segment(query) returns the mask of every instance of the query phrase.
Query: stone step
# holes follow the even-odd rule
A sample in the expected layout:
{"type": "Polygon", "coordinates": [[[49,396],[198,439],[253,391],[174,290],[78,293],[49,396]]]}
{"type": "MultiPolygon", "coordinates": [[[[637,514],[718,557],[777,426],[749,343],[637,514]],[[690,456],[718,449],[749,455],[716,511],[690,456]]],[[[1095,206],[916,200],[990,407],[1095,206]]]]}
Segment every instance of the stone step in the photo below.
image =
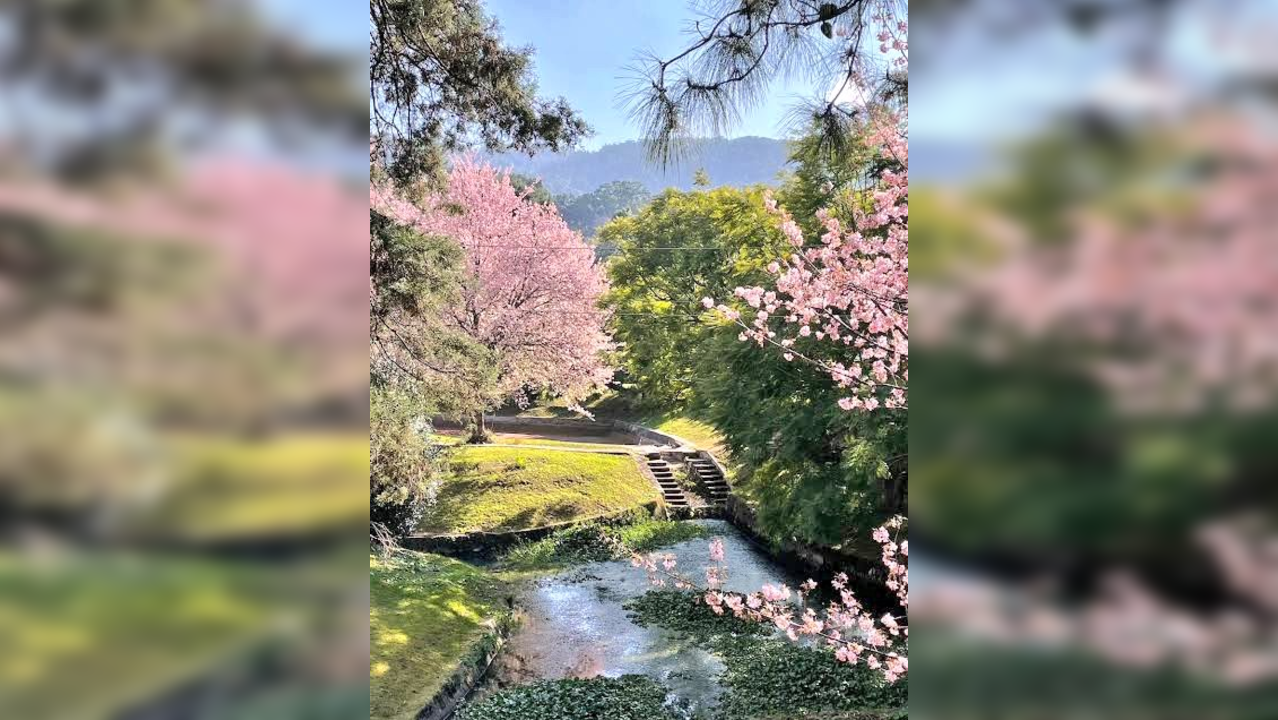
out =
{"type": "Polygon", "coordinates": [[[680,509],[687,509],[691,506],[681,487],[677,483],[675,476],[668,463],[657,454],[647,455],[646,464],[650,474],[659,487],[663,500],[667,506],[680,509]]]}

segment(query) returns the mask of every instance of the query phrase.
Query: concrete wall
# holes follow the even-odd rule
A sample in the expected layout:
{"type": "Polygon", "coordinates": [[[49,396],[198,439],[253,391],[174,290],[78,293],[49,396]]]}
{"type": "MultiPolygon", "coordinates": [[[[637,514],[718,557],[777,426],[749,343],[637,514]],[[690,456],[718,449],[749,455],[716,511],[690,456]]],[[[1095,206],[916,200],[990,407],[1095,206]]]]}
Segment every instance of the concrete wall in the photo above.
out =
{"type": "Polygon", "coordinates": [[[691,447],[690,443],[676,436],[665,433],[640,425],[623,421],[613,421],[612,424],[617,431],[624,432],[639,438],[643,443],[675,447],[691,447]]]}
{"type": "Polygon", "coordinates": [[[578,525],[597,522],[602,523],[616,522],[641,509],[651,514],[660,512],[660,502],[654,501],[636,507],[611,513],[524,530],[494,533],[490,532],[479,532],[456,535],[440,535],[436,536],[416,535],[401,538],[398,543],[405,548],[457,557],[489,557],[522,542],[532,542],[543,538],[559,530],[578,525]]]}
{"type": "Polygon", "coordinates": [[[512,614],[500,619],[493,631],[481,639],[470,655],[463,660],[461,665],[431,701],[417,713],[416,720],[446,720],[452,716],[459,704],[469,696],[483,679],[493,661],[501,650],[516,625],[512,614]]]}

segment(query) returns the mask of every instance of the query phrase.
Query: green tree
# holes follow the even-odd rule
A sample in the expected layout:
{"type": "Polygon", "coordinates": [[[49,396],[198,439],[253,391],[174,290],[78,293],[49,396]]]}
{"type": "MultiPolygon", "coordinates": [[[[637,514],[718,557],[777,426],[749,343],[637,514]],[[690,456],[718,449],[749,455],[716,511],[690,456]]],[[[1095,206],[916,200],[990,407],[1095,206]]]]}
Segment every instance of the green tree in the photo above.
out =
{"type": "Polygon", "coordinates": [[[691,411],[721,432],[737,470],[736,487],[752,503],[764,532],[775,539],[793,539],[833,546],[864,537],[867,531],[904,507],[907,429],[904,411],[844,412],[836,405],[841,392],[829,375],[810,365],[787,361],[773,349],[738,341],[736,325],[725,325],[705,342],[695,382],[695,401],[691,411]]]}
{"type": "Polygon", "coordinates": [[[509,180],[517,193],[528,192],[527,201],[543,205],[556,201],[539,178],[512,172],[509,180]]]}
{"type": "Polygon", "coordinates": [[[440,310],[458,297],[464,276],[462,249],[449,239],[425,235],[396,223],[377,211],[370,211],[371,254],[370,273],[375,279],[370,301],[370,519],[399,534],[411,530],[425,503],[431,499],[437,469],[431,443],[429,418],[438,412],[462,417],[473,413],[482,402],[473,389],[484,385],[491,368],[482,348],[438,320],[440,310]]]}
{"type": "Polygon", "coordinates": [[[635,383],[644,403],[654,407],[673,408],[685,406],[694,395],[694,379],[702,365],[706,337],[723,330],[707,323],[709,314],[700,302],[705,297],[725,297],[737,286],[767,279],[766,265],[779,257],[786,243],[767,213],[761,188],[722,188],[689,192],[669,190],[638,212],[612,221],[599,230],[598,243],[616,247],[620,253],[607,265],[611,288],[604,301],[615,313],[611,327],[614,339],[624,346],[621,363],[631,382],[635,383]]]}
{"type": "Polygon", "coordinates": [[[587,124],[561,99],[538,98],[532,70],[532,49],[506,47],[494,21],[487,16],[480,0],[370,0],[370,41],[369,74],[371,86],[370,132],[375,158],[396,182],[403,183],[425,178],[441,180],[447,153],[477,145],[494,152],[509,150],[531,152],[542,149],[557,151],[571,147],[588,132],[587,124]]]}
{"type": "Polygon", "coordinates": [[[592,192],[581,195],[557,195],[554,200],[564,219],[570,227],[588,237],[593,236],[601,225],[621,214],[635,211],[642,206],[650,199],[651,195],[642,184],[636,181],[613,181],[602,185],[592,192]]]}
{"type": "MultiPolygon", "coordinates": [[[[599,242],[616,244],[620,252],[607,266],[612,286],[605,302],[614,310],[613,335],[622,345],[620,360],[642,407],[690,414],[713,425],[723,436],[735,467],[737,489],[751,501],[765,531],[771,536],[837,546],[863,535],[890,514],[904,509],[906,496],[906,424],[904,411],[847,412],[839,408],[840,391],[830,374],[811,364],[787,361],[777,349],[739,340],[740,327],[705,309],[702,300],[706,297],[755,312],[732,296],[736,287],[766,284],[772,277],[767,268],[793,251],[764,202],[764,188],[721,188],[688,192],[668,191],[635,214],[612,221],[600,230],[599,242]]],[[[856,179],[866,168],[866,156],[832,154],[819,142],[818,131],[794,144],[795,169],[777,194],[796,208],[848,208],[864,199],[856,179]]],[[[831,348],[813,338],[801,338],[795,349],[830,362],[831,348]]]]}

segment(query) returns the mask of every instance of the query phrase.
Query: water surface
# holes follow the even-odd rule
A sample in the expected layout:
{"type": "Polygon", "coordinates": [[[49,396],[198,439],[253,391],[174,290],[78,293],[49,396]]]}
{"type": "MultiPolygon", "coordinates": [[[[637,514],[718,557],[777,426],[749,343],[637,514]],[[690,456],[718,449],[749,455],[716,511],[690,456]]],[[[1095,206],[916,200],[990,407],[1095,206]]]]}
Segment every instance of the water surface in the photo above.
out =
{"type": "MultiPolygon", "coordinates": [[[[542,679],[646,674],[698,708],[713,707],[720,693],[716,680],[724,665],[714,656],[668,630],[635,626],[622,605],[652,589],[645,572],[626,561],[589,563],[542,579],[524,589],[518,600],[524,614],[523,622],[496,665],[487,689],[542,679]]],[[[730,524],[720,520],[692,520],[723,540],[728,574],[726,589],[743,592],[755,591],[765,583],[794,582],[785,571],[730,524]]],[[[675,554],[680,571],[702,582],[705,568],[710,564],[708,538],[681,543],[660,552],[675,554]]]]}

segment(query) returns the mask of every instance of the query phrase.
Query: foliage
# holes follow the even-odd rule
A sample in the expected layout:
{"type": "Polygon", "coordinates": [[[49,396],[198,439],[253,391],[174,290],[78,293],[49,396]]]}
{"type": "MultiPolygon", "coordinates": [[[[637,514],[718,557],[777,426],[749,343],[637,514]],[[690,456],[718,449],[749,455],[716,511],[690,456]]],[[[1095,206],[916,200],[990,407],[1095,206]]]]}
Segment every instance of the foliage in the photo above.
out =
{"type": "Polygon", "coordinates": [[[612,523],[587,523],[566,528],[540,540],[518,545],[503,556],[501,567],[514,570],[534,570],[560,567],[577,563],[623,559],[635,552],[648,552],[682,542],[707,536],[704,527],[689,523],[654,519],[645,512],[637,512],[635,518],[629,522],[622,520],[612,523]]]}
{"type": "Polygon", "coordinates": [[[419,407],[406,393],[392,388],[373,387],[370,391],[370,435],[369,440],[370,522],[383,524],[395,536],[410,534],[414,530],[427,504],[433,499],[439,483],[437,475],[441,448],[430,441],[430,427],[419,407]]]}
{"type": "MultiPolygon", "coordinates": [[[[838,402],[844,410],[907,407],[908,364],[908,150],[898,116],[880,112],[857,128],[858,139],[874,152],[880,165],[867,188],[851,190],[851,221],[847,226],[827,208],[816,211],[823,230],[819,245],[805,246],[801,227],[769,198],[769,208],[779,215],[782,230],[796,251],[767,268],[777,279],[767,287],[739,287],[734,291],[751,309],[741,311],[719,304],[719,311],[745,329],[743,335],[761,345],[778,348],[786,360],[798,359],[826,370],[848,394],[838,402]]],[[[705,298],[706,307],[714,306],[713,298],[705,298]]]]}
{"type": "Polygon", "coordinates": [[[433,413],[472,414],[482,408],[477,389],[493,381],[485,350],[462,333],[440,321],[440,313],[459,300],[464,279],[463,252],[454,241],[416,231],[375,210],[370,210],[370,388],[369,392],[370,522],[382,524],[397,536],[412,532],[427,502],[433,498],[438,450],[431,441],[431,429],[427,420],[433,413]]]}
{"type": "MultiPolygon", "coordinates": [[[[761,192],[724,188],[690,193],[667,193],[633,216],[612,222],[600,231],[601,242],[616,239],[624,253],[608,265],[612,288],[604,300],[616,309],[613,324],[627,383],[647,409],[648,423],[731,457],[736,487],[756,506],[763,530],[775,539],[797,539],[837,546],[904,507],[907,434],[904,412],[880,409],[874,413],[842,412],[839,402],[847,399],[829,365],[847,358],[841,342],[830,342],[792,325],[796,348],[825,364],[789,361],[786,349],[740,342],[742,331],[755,329],[723,321],[729,308],[707,313],[703,297],[724,297],[742,285],[762,286],[792,248],[767,212],[761,192]],[[685,245],[725,248],[720,252],[672,252],[643,249],[668,246],[676,237],[685,245]]],[[[818,149],[815,138],[796,142],[797,170],[778,194],[800,207],[820,207],[830,201],[850,218],[858,217],[855,206],[864,195],[854,187],[835,190],[825,184],[868,172],[867,159],[880,157],[863,145],[860,155],[831,156],[818,149]]],[[[768,316],[781,330],[785,316],[768,316]]]]}
{"type": "MultiPolygon", "coordinates": [[[[512,172],[510,176],[511,185],[519,195],[524,196],[525,201],[543,205],[556,201],[540,179],[512,172]]],[[[581,230],[570,222],[569,226],[576,230],[581,230]]],[[[560,206],[561,215],[564,209],[560,206]]]]}
{"type": "Polygon", "coordinates": [[[785,717],[832,717],[828,713],[862,711],[865,718],[894,717],[905,704],[907,690],[903,683],[887,684],[881,675],[864,666],[839,662],[830,650],[793,644],[772,636],[774,628],[726,614],[716,614],[692,591],[662,589],[649,592],[625,604],[632,621],[644,626],[658,626],[687,637],[723,659],[726,668],[720,680],[726,691],[715,716],[723,719],[764,717],[779,714],[785,717]]]}
{"type": "Polygon", "coordinates": [[[510,48],[502,42],[496,23],[485,14],[481,0],[370,0],[369,77],[371,86],[370,135],[377,161],[400,186],[423,178],[436,181],[443,178],[446,154],[478,143],[492,152],[509,149],[527,152],[543,149],[556,151],[573,146],[587,131],[587,126],[562,98],[551,100],[537,97],[529,49],[510,48]]]}
{"type": "Polygon", "coordinates": [[[386,560],[370,555],[370,718],[410,719],[437,694],[453,673],[503,623],[509,622],[509,591],[503,582],[490,574],[459,561],[435,555],[402,550],[386,560]]]}
{"type": "Polygon", "coordinates": [[[444,478],[435,503],[427,510],[419,527],[422,532],[432,534],[454,534],[481,531],[493,532],[521,530],[629,510],[658,499],[656,488],[641,474],[634,456],[544,449],[467,446],[453,450],[449,460],[449,474],[444,478]]]}
{"type": "Polygon", "coordinates": [[[525,202],[512,186],[508,175],[466,159],[454,165],[447,189],[414,203],[392,189],[375,183],[370,192],[370,202],[389,217],[425,235],[449,237],[465,250],[467,274],[455,301],[428,316],[420,313],[427,327],[437,324],[483,350],[483,359],[478,369],[416,365],[417,372],[464,376],[460,381],[476,398],[477,410],[495,407],[512,396],[522,400],[531,392],[550,390],[576,400],[611,377],[600,355],[611,347],[602,327],[605,317],[595,304],[607,285],[594,261],[593,249],[565,225],[553,206],[525,202]]]}
{"type": "Polygon", "coordinates": [[[721,434],[735,469],[736,487],[753,503],[763,530],[775,539],[795,537],[822,544],[839,545],[874,524],[904,500],[894,473],[903,471],[908,439],[906,418],[898,411],[867,414],[842,412],[836,404],[841,393],[831,378],[814,367],[785,361],[781,354],[742,342],[731,332],[715,337],[707,354],[718,359],[715,365],[703,371],[701,400],[696,412],[721,434]]]}
{"type": "Polygon", "coordinates": [[[679,408],[694,396],[694,378],[715,359],[705,354],[703,339],[717,331],[702,321],[701,297],[730,293],[732,288],[766,279],[765,266],[779,255],[785,243],[779,232],[769,230],[762,189],[723,188],[689,192],[667,191],[637,213],[607,223],[598,234],[599,243],[616,246],[621,254],[607,265],[611,288],[602,301],[615,312],[611,325],[614,339],[623,345],[622,363],[628,379],[650,407],[679,408]],[[670,247],[707,248],[693,251],[666,250],[670,247]]]}
{"type": "Polygon", "coordinates": [[[657,626],[703,641],[724,637],[768,635],[772,630],[767,626],[742,619],[729,614],[715,614],[701,599],[698,593],[692,591],[662,589],[650,591],[626,603],[625,607],[632,622],[644,627],[657,626]]]}
{"type": "Polygon", "coordinates": [[[775,194],[778,204],[789,211],[805,237],[818,238],[824,229],[818,218],[818,210],[827,209],[842,220],[851,220],[854,195],[849,190],[864,187],[875,169],[875,163],[884,160],[871,148],[848,137],[835,148],[825,143],[819,125],[814,124],[788,143],[788,172],[775,194]]]}
{"type": "Polygon", "coordinates": [[[677,720],[683,715],[665,704],[667,691],[653,680],[641,675],[626,675],[615,678],[571,679],[539,682],[501,691],[477,703],[460,708],[457,720],[597,720],[601,718],[620,720],[677,720]]]}
{"type": "Polygon", "coordinates": [[[868,101],[904,102],[908,87],[906,4],[897,0],[847,0],[817,4],[799,0],[734,0],[716,7],[689,30],[689,44],[665,60],[649,53],[638,61],[629,104],[632,115],[641,127],[649,153],[663,163],[681,156],[691,135],[721,135],[764,98],[772,82],[795,71],[814,72],[829,95],[812,101],[796,116],[816,121],[823,143],[841,148],[849,124],[868,101]],[[880,55],[871,54],[872,38],[877,38],[880,55]]]}
{"type": "Polygon", "coordinates": [[[600,186],[591,192],[580,195],[556,195],[554,201],[568,226],[588,237],[593,237],[600,226],[617,216],[633,212],[646,203],[651,195],[641,183],[634,181],[611,181],[600,186]]]}
{"type": "Polygon", "coordinates": [[[739,637],[717,639],[714,649],[724,660],[726,667],[720,681],[727,691],[721,700],[718,712],[722,719],[768,717],[778,714],[785,717],[838,717],[832,713],[860,711],[866,720],[900,717],[907,703],[908,690],[905,683],[886,683],[879,674],[863,666],[839,662],[829,650],[798,646],[775,639],[739,637]]]}
{"type": "Polygon", "coordinates": [[[908,560],[909,542],[897,536],[904,526],[905,517],[897,515],[873,531],[871,538],[880,545],[885,587],[894,597],[900,610],[899,616],[889,612],[877,618],[853,593],[846,573],[839,573],[831,580],[830,601],[823,605],[813,593],[819,585],[810,578],[793,591],[784,583],[778,586],[766,584],[758,591],[743,593],[724,590],[727,572],[723,542],[717,538],[710,543],[710,558],[713,564],[706,567],[704,585],[679,571],[677,557],[669,552],[662,556],[634,554],[632,564],[645,570],[651,583],[659,587],[673,586],[676,590],[695,590],[694,599],[704,603],[713,614],[776,627],[792,641],[809,638],[830,648],[838,662],[860,664],[881,673],[887,683],[895,683],[908,673],[908,560]]]}
{"type": "Polygon", "coordinates": [[[489,353],[468,336],[440,319],[442,314],[461,300],[465,277],[463,249],[452,240],[419,232],[375,210],[370,210],[370,385],[386,406],[416,404],[415,412],[421,415],[436,413],[463,415],[477,412],[481,404],[479,389],[494,382],[489,353]]]}

